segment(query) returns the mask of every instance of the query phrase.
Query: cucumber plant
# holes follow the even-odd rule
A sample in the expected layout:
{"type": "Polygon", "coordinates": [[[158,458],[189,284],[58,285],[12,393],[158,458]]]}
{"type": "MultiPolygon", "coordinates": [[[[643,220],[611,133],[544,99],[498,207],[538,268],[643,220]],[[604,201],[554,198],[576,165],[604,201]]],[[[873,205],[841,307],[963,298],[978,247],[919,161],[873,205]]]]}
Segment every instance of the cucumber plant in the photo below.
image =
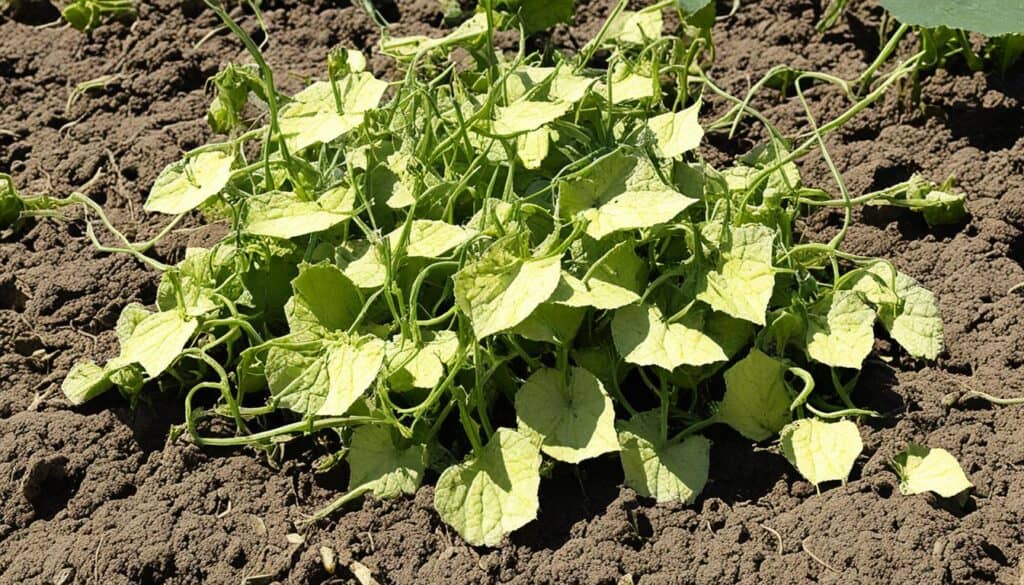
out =
{"type": "MultiPolygon", "coordinates": [[[[277,455],[290,440],[323,432],[339,445],[332,462],[348,462],[349,490],[309,520],[317,520],[367,492],[385,498],[415,491],[429,472],[437,472],[435,504],[439,516],[471,544],[492,546],[537,516],[539,485],[545,460],[573,465],[593,457],[619,456],[627,485],[656,501],[693,502],[705,485],[713,449],[703,430],[725,424],[755,443],[781,437],[784,453],[811,482],[844,481],[862,448],[855,420],[877,414],[855,405],[852,394],[862,364],[872,351],[876,321],[914,358],[934,360],[942,349],[942,325],[933,294],[885,260],[845,253],[841,246],[857,204],[899,204],[948,221],[963,197],[919,178],[875,192],[852,196],[835,170],[839,194],[805,185],[794,162],[818,149],[831,164],[823,139],[915,69],[921,54],[896,66],[868,96],[855,97],[844,113],[801,136],[787,138],[745,100],[720,89],[698,65],[709,41],[691,26],[663,33],[662,4],[634,13],[620,3],[595,37],[576,55],[497,52],[491,43],[496,27],[524,28],[523,13],[498,10],[518,3],[487,5],[442,38],[385,37],[380,50],[398,61],[406,73],[397,83],[375,78],[361,53],[346,48],[330,52],[325,78],[290,96],[280,93],[256,43],[215,3],[210,6],[247,47],[254,65],[231,66],[216,77],[210,125],[225,137],[192,151],[158,175],[144,208],[174,216],[162,234],[193,209],[228,221],[231,230],[212,247],[189,249],[181,262],[169,266],[144,254],[152,242],[103,247],[133,255],[162,273],[153,308],[129,304],[116,323],[120,354],[104,364],[78,362],[62,385],[68,400],[77,405],[115,388],[134,401],[154,386],[183,392],[186,423],[176,431],[200,446],[251,446],[277,455]],[[763,125],[765,142],[719,169],[700,156],[704,132],[725,132],[745,118],[763,125]],[[843,228],[827,243],[808,241],[796,221],[810,210],[829,207],[843,212],[843,228]],[[729,104],[721,118],[705,119],[702,104],[711,99],[729,104]],[[266,118],[246,119],[248,101],[265,107],[266,118]],[[456,48],[472,59],[449,59],[456,48]]],[[[97,205],[87,208],[115,232],[97,205]]]]}

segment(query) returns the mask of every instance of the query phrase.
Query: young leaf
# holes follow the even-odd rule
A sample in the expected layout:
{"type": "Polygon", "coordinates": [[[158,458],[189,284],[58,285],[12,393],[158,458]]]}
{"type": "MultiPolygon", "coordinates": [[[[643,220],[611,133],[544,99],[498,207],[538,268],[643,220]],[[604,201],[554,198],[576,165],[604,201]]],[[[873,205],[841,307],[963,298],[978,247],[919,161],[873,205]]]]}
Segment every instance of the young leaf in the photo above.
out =
{"type": "Polygon", "coordinates": [[[686,152],[697,148],[704,134],[703,130],[698,121],[698,114],[702,103],[698,101],[692,105],[679,112],[670,112],[650,118],[647,122],[647,127],[654,134],[659,155],[664,158],[677,158],[686,152]]]}
{"type": "Polygon", "coordinates": [[[426,446],[421,444],[412,444],[404,448],[399,446],[399,439],[391,428],[379,425],[362,425],[353,431],[351,446],[348,458],[350,467],[349,490],[372,482],[374,494],[379,498],[385,499],[397,497],[402,494],[413,494],[421,483],[426,460],[426,446]]]}
{"type": "Polygon", "coordinates": [[[470,317],[477,340],[516,326],[530,316],[539,305],[547,300],[558,285],[561,273],[559,257],[524,259],[510,249],[513,239],[493,245],[475,261],[469,264],[455,275],[455,296],[459,309],[470,317]]]}
{"type": "Polygon", "coordinates": [[[131,335],[122,347],[120,357],[127,363],[139,363],[149,377],[155,377],[165,371],[178,356],[192,336],[198,326],[197,320],[184,318],[176,309],[151,314],[138,323],[131,335]]]}
{"type": "Polygon", "coordinates": [[[612,334],[615,346],[619,353],[627,362],[643,366],[655,365],[670,371],[681,365],[698,366],[728,360],[729,356],[718,340],[711,337],[705,332],[705,319],[711,318],[705,308],[693,307],[683,319],[675,323],[667,323],[660,310],[655,305],[631,305],[616,310],[612,323],[612,334]]]}
{"type": "Polygon", "coordinates": [[[574,13],[574,6],[575,0],[498,0],[497,6],[509,10],[518,15],[523,27],[525,34],[530,35],[536,32],[545,30],[559,23],[567,23],[571,21],[574,13]]]}
{"type": "Polygon", "coordinates": [[[621,451],[620,455],[625,477],[625,483],[643,497],[652,497],[659,503],[675,501],[689,504],[693,502],[703,489],[708,477],[711,441],[699,435],[692,435],[677,443],[671,443],[662,438],[658,411],[649,411],[640,414],[625,422],[620,423],[619,440],[621,451]]]}
{"type": "Polygon", "coordinates": [[[552,458],[570,463],[575,463],[619,449],[614,422],[615,415],[613,405],[602,384],[593,374],[581,367],[573,367],[569,373],[549,368],[537,370],[526,381],[516,395],[515,405],[519,426],[524,432],[539,434],[542,439],[541,450],[552,458]]]}
{"type": "Polygon", "coordinates": [[[570,218],[578,215],[588,221],[586,232],[592,238],[599,239],[618,231],[650,227],[671,221],[684,210],[696,201],[679,193],[662,181],[654,167],[647,158],[629,154],[619,149],[599,159],[573,178],[561,182],[558,192],[558,212],[561,217],[570,218]]]}
{"type": "Polygon", "coordinates": [[[952,498],[973,486],[957,461],[948,451],[940,448],[931,448],[911,443],[908,448],[893,460],[892,465],[900,479],[899,490],[906,495],[915,495],[931,490],[943,498],[952,498]]]}
{"type": "Polygon", "coordinates": [[[821,301],[811,308],[806,335],[806,343],[808,354],[814,360],[830,366],[860,369],[863,361],[871,351],[874,341],[873,325],[874,321],[874,313],[857,292],[840,290],[835,292],[828,303],[821,301]]]}
{"type": "Polygon", "coordinates": [[[277,191],[266,193],[249,198],[244,228],[250,234],[287,239],[318,232],[326,230],[351,218],[355,202],[355,190],[345,186],[339,186],[330,190],[316,201],[301,200],[295,193],[277,191]]]}
{"type": "Polygon", "coordinates": [[[730,227],[728,239],[719,246],[720,258],[716,268],[701,275],[697,298],[707,303],[714,309],[759,325],[764,325],[767,308],[774,288],[775,274],[772,264],[774,232],[768,227],[758,224],[745,224],[737,227],[730,227]]]}
{"type": "Polygon", "coordinates": [[[354,72],[337,82],[336,86],[341,102],[340,113],[330,82],[315,82],[294,96],[293,100],[280,111],[280,129],[290,151],[297,152],[317,143],[328,143],[342,136],[361,124],[366,112],[377,107],[388,85],[367,72],[354,72]]]}
{"type": "Polygon", "coordinates": [[[864,447],[856,424],[845,420],[830,423],[811,418],[796,421],[786,426],[780,433],[783,454],[802,476],[816,486],[827,481],[840,481],[845,482],[856,460],[864,447]]]}
{"type": "Polygon", "coordinates": [[[538,494],[540,479],[539,469],[542,459],[538,447],[526,436],[512,429],[498,428],[484,448],[461,464],[450,467],[441,474],[435,490],[434,504],[442,520],[451,526],[470,544],[476,546],[497,546],[504,536],[536,518],[539,505],[538,494]]]}
{"type": "Polygon", "coordinates": [[[165,168],[156,179],[144,207],[145,211],[173,214],[181,214],[196,208],[208,199],[219,193],[228,183],[234,158],[228,147],[202,151],[174,163],[165,168]]]}
{"type": "MultiPolygon", "coordinates": [[[[285,312],[292,334],[310,331],[319,332],[324,330],[345,331],[351,326],[361,310],[362,300],[355,284],[336,267],[329,264],[301,265],[299,274],[292,282],[293,296],[285,306],[285,312]]],[[[318,333],[312,337],[319,337],[318,333]]]]}
{"type": "Polygon", "coordinates": [[[773,436],[791,420],[790,397],[785,387],[784,376],[787,368],[784,363],[768,356],[754,347],[747,356],[728,369],[724,375],[726,391],[718,412],[720,420],[732,427],[746,438],[756,441],[763,441],[773,436]]]}

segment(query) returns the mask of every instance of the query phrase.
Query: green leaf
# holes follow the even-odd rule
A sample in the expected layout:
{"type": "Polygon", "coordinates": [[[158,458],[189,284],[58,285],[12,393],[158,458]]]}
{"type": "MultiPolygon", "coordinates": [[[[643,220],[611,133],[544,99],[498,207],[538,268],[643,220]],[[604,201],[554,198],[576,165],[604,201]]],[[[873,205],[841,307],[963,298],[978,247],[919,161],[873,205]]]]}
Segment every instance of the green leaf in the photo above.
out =
{"type": "Polygon", "coordinates": [[[275,346],[269,349],[265,371],[272,395],[284,407],[304,415],[341,416],[360,398],[377,377],[384,361],[386,345],[384,341],[372,336],[355,336],[342,333],[324,341],[319,352],[308,354],[275,346]]]}
{"type": "Polygon", "coordinates": [[[518,136],[516,142],[516,152],[518,157],[526,169],[533,170],[540,168],[544,160],[547,156],[549,152],[550,142],[548,129],[544,128],[525,133],[518,136]]]}
{"type": "Polygon", "coordinates": [[[605,98],[610,97],[612,105],[618,105],[626,102],[655,97],[655,82],[650,73],[639,73],[621,62],[613,69],[610,86],[598,81],[595,85],[594,92],[605,98]]]}
{"type": "Polygon", "coordinates": [[[530,340],[560,345],[571,343],[583,321],[585,314],[584,309],[561,306],[551,303],[542,303],[524,320],[508,331],[514,334],[520,335],[530,340]]]}
{"type": "Polygon", "coordinates": [[[219,245],[213,251],[202,248],[188,248],[184,260],[174,268],[165,272],[162,277],[157,292],[157,305],[160,310],[168,310],[181,307],[189,316],[199,317],[217,309],[221,304],[215,297],[215,293],[236,301],[243,291],[241,281],[234,276],[234,265],[232,261],[236,251],[232,245],[219,245]],[[175,284],[180,287],[180,299],[175,284]]]}
{"type": "Polygon", "coordinates": [[[366,240],[350,240],[339,245],[336,249],[336,262],[348,278],[360,288],[365,289],[372,289],[382,287],[387,277],[387,269],[379,249],[366,240]]]}
{"type": "Polygon", "coordinates": [[[390,389],[397,391],[404,391],[416,388],[430,389],[436,386],[444,376],[445,364],[451,362],[458,349],[457,335],[451,331],[441,331],[434,334],[433,338],[418,347],[410,340],[397,336],[387,345],[386,360],[388,367],[388,378],[390,389]]]}
{"type": "Polygon", "coordinates": [[[373,483],[373,492],[378,498],[387,499],[396,497],[402,494],[414,494],[421,483],[426,460],[426,446],[421,444],[411,444],[404,448],[399,445],[400,440],[395,431],[388,427],[380,425],[361,425],[353,431],[350,451],[348,457],[350,467],[349,490],[369,483],[373,483]]]}
{"type": "Polygon", "coordinates": [[[838,290],[829,299],[824,299],[811,308],[806,335],[807,354],[814,360],[830,366],[860,369],[863,361],[871,351],[874,341],[874,311],[865,303],[858,292],[838,290]]]}
{"type": "Polygon", "coordinates": [[[540,479],[539,469],[542,459],[538,447],[527,436],[508,428],[498,428],[485,447],[461,464],[446,469],[438,479],[435,491],[434,504],[442,520],[456,530],[461,537],[473,546],[497,546],[503,537],[536,518],[539,505],[538,494],[540,479]]]}
{"type": "Polygon", "coordinates": [[[748,355],[728,369],[724,375],[726,391],[718,412],[720,420],[732,427],[746,438],[756,441],[763,441],[773,436],[791,420],[790,397],[785,385],[784,376],[787,370],[787,364],[768,356],[754,347],[748,355]]]}
{"type": "Polygon", "coordinates": [[[786,426],[780,433],[783,454],[802,476],[816,486],[827,481],[840,481],[845,482],[863,448],[863,444],[856,424],[850,421],[825,422],[817,419],[809,418],[796,421],[786,426]]]}
{"type": "Polygon", "coordinates": [[[471,318],[477,340],[514,327],[530,316],[539,305],[547,300],[558,285],[561,273],[560,258],[556,256],[536,259],[525,259],[511,251],[512,239],[494,244],[474,262],[470,263],[455,275],[455,296],[459,309],[471,318]]]}
{"type": "Polygon", "coordinates": [[[496,108],[496,115],[491,124],[491,130],[494,135],[505,137],[510,137],[534,131],[564,115],[572,107],[572,103],[560,101],[553,101],[519,100],[507,106],[496,108]]]}
{"type": "Polygon", "coordinates": [[[559,23],[567,23],[571,21],[574,14],[574,6],[575,0],[499,0],[497,6],[507,9],[518,15],[522,24],[525,34],[530,35],[536,32],[545,30],[559,23]]]}
{"type": "Polygon", "coordinates": [[[320,199],[313,201],[304,200],[294,193],[277,191],[261,194],[248,199],[248,209],[245,217],[244,230],[252,234],[287,239],[327,230],[351,218],[353,213],[355,202],[355,190],[346,186],[339,186],[327,191],[320,199]]]}
{"type": "Polygon", "coordinates": [[[654,134],[659,155],[664,158],[676,158],[688,151],[696,149],[699,145],[704,133],[698,121],[698,115],[702,103],[698,101],[692,105],[679,112],[670,112],[653,117],[647,120],[647,127],[654,134]]]}
{"type": "Polygon", "coordinates": [[[123,308],[116,324],[115,329],[120,346],[124,346],[128,341],[138,325],[147,317],[153,313],[138,303],[130,303],[123,308]]]}
{"type": "Polygon", "coordinates": [[[110,377],[110,372],[91,361],[81,361],[74,364],[62,383],[61,389],[72,405],[80,405],[98,396],[113,387],[110,377]]]}
{"type": "Polygon", "coordinates": [[[990,36],[998,36],[1011,33],[1024,33],[1024,5],[1018,0],[991,0],[979,1],[949,0],[932,0],[925,2],[914,0],[878,0],[880,4],[895,16],[897,20],[912,25],[928,28],[945,27],[977,32],[990,36]]]}
{"type": "Polygon", "coordinates": [[[900,272],[893,273],[892,265],[882,262],[876,262],[854,280],[853,289],[864,294],[867,299],[876,306],[878,317],[893,338],[914,357],[932,360],[942,351],[944,338],[942,322],[934,294],[918,284],[916,280],[900,272]]]}
{"type": "Polygon", "coordinates": [[[173,214],[181,214],[196,208],[208,199],[221,192],[229,180],[234,157],[227,147],[203,151],[171,164],[162,171],[156,179],[144,207],[145,211],[173,214]]]}
{"type": "Polygon", "coordinates": [[[355,72],[336,82],[336,86],[342,103],[340,113],[330,82],[316,82],[300,92],[281,110],[279,127],[289,149],[295,153],[317,143],[328,143],[344,135],[361,124],[367,111],[375,109],[388,86],[386,82],[377,79],[367,72],[355,72]]]}
{"type": "Polygon", "coordinates": [[[362,307],[362,300],[356,285],[336,267],[329,264],[321,264],[311,265],[305,264],[300,266],[300,273],[292,282],[293,296],[285,306],[285,313],[292,333],[315,332],[313,337],[318,337],[323,330],[345,331],[353,324],[362,307]]]}
{"type": "Polygon", "coordinates": [[[150,377],[156,377],[167,369],[183,350],[198,326],[197,320],[183,318],[178,310],[169,310],[151,314],[137,324],[131,335],[123,345],[120,357],[127,363],[139,363],[150,377]]]}
{"type": "Polygon", "coordinates": [[[569,373],[549,368],[537,370],[528,378],[516,395],[515,406],[519,425],[522,430],[538,434],[542,437],[541,450],[552,458],[570,463],[576,463],[619,449],[614,422],[615,415],[613,405],[602,384],[593,374],[581,367],[573,367],[569,373]]]}
{"type": "Polygon", "coordinates": [[[608,23],[605,39],[606,42],[629,44],[644,44],[650,40],[659,38],[662,34],[663,26],[661,10],[652,10],[636,11],[622,10],[615,19],[608,23]]]}
{"type": "Polygon", "coordinates": [[[692,435],[677,443],[671,443],[662,438],[657,410],[639,414],[628,421],[620,423],[619,440],[621,451],[620,455],[625,477],[625,483],[643,497],[651,497],[660,503],[674,501],[685,503],[693,503],[704,487],[708,477],[711,441],[699,435],[692,435]]]}
{"type": "Polygon", "coordinates": [[[371,336],[347,336],[339,340],[326,343],[326,368],[329,380],[329,388],[323,402],[319,407],[316,414],[322,416],[340,416],[346,413],[349,409],[373,382],[376,378],[384,361],[386,344],[381,340],[371,336]]]}
{"type": "Polygon", "coordinates": [[[667,323],[660,309],[653,305],[631,305],[616,310],[612,323],[612,334],[616,349],[627,362],[643,366],[655,365],[670,371],[681,365],[698,366],[728,360],[729,356],[719,341],[709,336],[704,330],[705,320],[709,317],[707,309],[699,307],[691,308],[684,318],[674,323],[667,323]]]}
{"type": "Polygon", "coordinates": [[[663,182],[648,159],[629,154],[619,149],[599,159],[572,178],[561,182],[558,191],[558,214],[565,218],[579,216],[588,221],[586,233],[597,240],[618,231],[650,227],[669,222],[696,201],[679,193],[663,182]]]}
{"type": "MultiPolygon", "coordinates": [[[[593,263],[584,267],[589,272],[593,268],[588,281],[567,272],[563,272],[559,285],[551,298],[551,302],[573,307],[593,307],[605,310],[616,309],[641,300],[638,292],[646,282],[646,263],[635,254],[633,243],[626,241],[615,245],[593,262],[601,262],[594,268],[593,263]]],[[[585,272],[581,276],[587,276],[585,272]]]]}
{"type": "Polygon", "coordinates": [[[952,498],[973,486],[957,461],[948,451],[940,448],[931,448],[911,443],[908,448],[893,460],[892,464],[901,480],[899,486],[900,492],[906,495],[916,495],[930,490],[945,498],[952,498]]]}
{"type": "Polygon", "coordinates": [[[728,241],[719,246],[720,257],[715,269],[703,274],[698,289],[697,298],[707,303],[713,308],[737,318],[764,325],[766,311],[774,289],[775,273],[772,265],[774,231],[768,227],[757,224],[746,224],[736,227],[730,227],[728,241]]]}
{"type": "MultiPolygon", "coordinates": [[[[413,220],[407,240],[407,245],[405,252],[408,257],[439,258],[451,250],[460,246],[471,238],[475,232],[467,228],[436,220],[413,220]]],[[[399,227],[388,235],[392,248],[398,245],[404,227],[399,227]]]]}

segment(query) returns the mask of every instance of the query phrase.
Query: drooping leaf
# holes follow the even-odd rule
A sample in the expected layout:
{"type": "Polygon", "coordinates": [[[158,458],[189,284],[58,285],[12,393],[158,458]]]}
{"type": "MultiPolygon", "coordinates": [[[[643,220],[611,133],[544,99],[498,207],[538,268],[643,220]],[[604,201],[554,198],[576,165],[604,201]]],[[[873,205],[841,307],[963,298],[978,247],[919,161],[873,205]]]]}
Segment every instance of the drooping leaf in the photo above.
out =
{"type": "Polygon", "coordinates": [[[196,320],[183,318],[177,310],[170,310],[151,314],[139,322],[130,336],[121,348],[121,358],[127,363],[139,363],[150,377],[155,377],[164,372],[178,356],[191,338],[199,324],[196,320]]]}
{"type": "Polygon", "coordinates": [[[159,175],[155,181],[144,207],[145,211],[173,214],[181,214],[196,208],[208,199],[221,192],[229,181],[234,157],[227,146],[203,151],[167,166],[159,175]]]}
{"type": "Polygon", "coordinates": [[[827,481],[840,481],[845,482],[863,448],[863,444],[856,424],[850,421],[826,422],[811,418],[796,421],[786,426],[780,433],[783,454],[802,476],[816,486],[827,481]]]}
{"type": "Polygon", "coordinates": [[[542,460],[539,448],[526,436],[511,429],[499,428],[479,453],[460,464],[446,469],[439,478],[435,489],[434,504],[442,520],[454,528],[469,544],[477,546],[497,546],[504,536],[536,518],[539,505],[538,494],[540,479],[539,469],[542,460]]]}
{"type": "Polygon", "coordinates": [[[388,85],[367,72],[354,72],[335,83],[341,102],[340,112],[330,82],[315,82],[294,96],[293,100],[280,111],[280,129],[290,151],[297,152],[317,143],[328,143],[342,136],[362,123],[366,112],[377,107],[388,85]]]}
{"type": "Polygon", "coordinates": [[[485,13],[481,12],[461,24],[453,31],[444,37],[434,38],[420,35],[403,37],[385,37],[380,40],[381,52],[399,59],[405,59],[441,48],[459,45],[469,45],[482,39],[487,30],[487,17],[485,13]]]}
{"type": "Polygon", "coordinates": [[[1024,33],[1024,5],[1017,0],[997,0],[975,1],[951,0],[931,0],[924,2],[913,0],[878,0],[880,4],[894,15],[900,21],[908,24],[928,28],[944,27],[974,31],[990,36],[997,36],[1013,33],[1024,33]]]}
{"type": "Polygon", "coordinates": [[[404,447],[400,446],[400,439],[392,429],[379,425],[364,425],[354,429],[348,459],[350,467],[349,490],[372,482],[374,495],[383,499],[393,498],[403,494],[414,494],[421,482],[426,460],[426,446],[421,444],[411,444],[404,447]]]}
{"type": "Polygon", "coordinates": [[[532,314],[535,309],[549,298],[557,286],[560,278],[560,259],[556,256],[545,258],[523,258],[510,249],[514,242],[493,244],[481,257],[455,274],[455,297],[459,308],[471,318],[476,338],[480,339],[516,326],[532,314]]]}
{"type": "Polygon", "coordinates": [[[326,330],[346,331],[352,324],[362,308],[362,300],[355,284],[339,269],[333,265],[332,264],[301,265],[299,274],[292,282],[293,296],[285,307],[285,313],[292,333],[314,331],[314,337],[318,337],[320,332],[326,330]]]}
{"type": "Polygon", "coordinates": [[[931,448],[911,443],[905,451],[895,457],[892,464],[900,478],[899,488],[901,493],[908,495],[916,495],[930,490],[945,498],[951,498],[973,487],[957,460],[946,450],[939,448],[931,448]]]}
{"type": "Polygon", "coordinates": [[[686,152],[697,148],[704,134],[703,130],[698,121],[698,115],[702,103],[698,101],[692,105],[678,112],[669,112],[648,119],[647,126],[654,135],[659,155],[665,158],[677,158],[686,152]]]}
{"type": "Polygon", "coordinates": [[[765,316],[775,283],[775,272],[772,265],[774,232],[768,227],[758,224],[746,224],[729,228],[729,240],[719,245],[719,260],[715,268],[701,275],[697,298],[707,303],[714,309],[759,325],[765,325],[765,316]]]}
{"type": "Polygon", "coordinates": [[[693,435],[673,444],[662,437],[657,411],[648,411],[619,424],[620,455],[625,476],[625,483],[643,497],[653,497],[658,503],[674,501],[691,504],[703,489],[708,477],[711,442],[702,436],[693,435]]]}
{"type": "Polygon", "coordinates": [[[679,322],[667,323],[659,308],[653,305],[630,305],[616,310],[612,323],[612,333],[616,349],[627,362],[644,366],[654,365],[670,370],[682,365],[698,366],[728,360],[729,356],[719,341],[709,336],[704,329],[705,320],[710,317],[706,308],[694,307],[679,322]]]}
{"type": "Polygon", "coordinates": [[[576,463],[609,452],[619,450],[614,422],[615,415],[613,405],[602,384],[593,374],[580,367],[573,367],[569,373],[549,368],[537,370],[526,381],[516,395],[515,406],[520,428],[539,435],[542,439],[541,450],[555,459],[571,463],[576,463]]]}
{"type": "Polygon", "coordinates": [[[339,186],[328,191],[317,200],[309,201],[299,198],[295,193],[276,191],[255,196],[250,198],[244,226],[245,231],[257,235],[287,239],[323,231],[333,227],[351,218],[355,203],[355,191],[349,187],[339,186]]]}
{"type": "Polygon", "coordinates": [[[811,309],[806,335],[806,343],[808,354],[814,360],[830,366],[859,369],[872,348],[874,341],[874,311],[865,303],[857,292],[840,290],[835,292],[829,302],[819,302],[811,309]]]}
{"type": "Polygon", "coordinates": [[[584,171],[559,185],[558,212],[561,217],[570,218],[578,215],[588,221],[586,233],[597,240],[618,231],[652,227],[672,220],[696,200],[683,195],[664,183],[648,159],[628,153],[619,149],[597,160],[584,171]]]}
{"type": "Polygon", "coordinates": [[[748,355],[727,370],[724,375],[726,392],[718,412],[719,419],[747,438],[756,441],[763,441],[773,436],[791,420],[790,397],[785,386],[784,375],[788,367],[782,362],[766,355],[755,347],[748,355]]]}

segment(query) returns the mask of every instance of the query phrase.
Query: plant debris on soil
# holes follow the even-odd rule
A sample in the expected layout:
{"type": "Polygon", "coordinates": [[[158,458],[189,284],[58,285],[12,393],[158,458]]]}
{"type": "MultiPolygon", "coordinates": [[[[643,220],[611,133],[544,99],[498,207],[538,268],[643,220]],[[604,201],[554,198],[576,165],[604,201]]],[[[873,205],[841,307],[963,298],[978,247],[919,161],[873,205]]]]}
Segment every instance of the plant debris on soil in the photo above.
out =
{"type": "MultiPolygon", "coordinates": [[[[695,505],[655,505],[625,488],[617,461],[594,460],[574,469],[560,467],[541,486],[540,516],[495,550],[464,545],[437,517],[430,486],[411,497],[383,502],[370,498],[297,537],[293,521],[327,504],[346,483],[340,472],[314,475],[315,445],[291,454],[278,469],[242,450],[202,449],[166,435],[183,417],[178,397],[154,392],[134,409],[115,394],[75,409],[60,395],[59,384],[75,360],[109,358],[116,352],[115,321],[123,305],[154,299],[157,276],[131,258],[95,252],[78,222],[38,221],[0,245],[0,583],[304,583],[369,574],[381,582],[652,583],[1017,583],[1024,579],[1024,444],[1020,407],[995,405],[970,395],[976,390],[1003,397],[1024,396],[1024,290],[1024,227],[1024,72],[1020,64],[1000,77],[953,67],[922,76],[920,108],[894,91],[826,140],[851,193],[868,192],[919,174],[937,182],[953,174],[968,197],[969,222],[932,230],[919,215],[885,208],[861,211],[845,242],[849,252],[885,257],[937,295],[945,326],[946,350],[935,364],[869,361],[855,394],[862,406],[890,415],[863,423],[864,452],[848,484],[818,493],[792,469],[775,446],[756,449],[727,428],[707,432],[714,443],[710,481],[695,505]],[[931,496],[901,498],[887,463],[911,441],[944,448],[958,459],[977,489],[964,509],[953,509],[931,496]]],[[[47,15],[0,21],[0,155],[23,192],[69,193],[103,172],[87,194],[107,208],[111,220],[135,240],[151,237],[166,219],[143,213],[141,205],[159,170],[208,140],[206,80],[229,61],[247,60],[235,39],[222,33],[195,45],[220,22],[199,3],[159,0],[142,5],[137,22],[102,25],[90,37],[65,27],[37,28],[47,15]],[[75,86],[103,76],[109,81],[69,101],[75,86]]],[[[879,7],[859,4],[824,35],[814,32],[822,3],[796,0],[749,1],[715,27],[716,61],[710,75],[735,94],[779,63],[854,79],[878,51],[879,7]]],[[[373,51],[378,28],[363,10],[338,1],[264,1],[270,40],[265,53],[284,91],[293,92],[322,68],[328,49],[339,44],[373,51]]],[[[433,0],[379,3],[398,34],[440,34],[443,18],[433,0]]],[[[594,35],[612,2],[579,2],[575,26],[556,29],[552,41],[571,50],[594,35]]],[[[186,247],[215,242],[224,226],[192,224],[162,241],[155,253],[164,262],[180,261],[186,247]]],[[[755,105],[785,132],[797,131],[804,118],[801,103],[762,92],[755,105]]],[[[817,118],[832,118],[846,107],[841,93],[823,86],[806,93],[817,118]]],[[[824,241],[842,225],[838,213],[821,213],[810,218],[803,230],[824,241]]],[[[800,168],[810,184],[831,185],[826,163],[812,156],[800,168]]],[[[368,68],[387,78],[390,61],[374,55],[368,68]]],[[[738,153],[709,136],[720,163],[738,153]]],[[[234,12],[251,35],[259,30],[255,18],[234,12]]]]}

